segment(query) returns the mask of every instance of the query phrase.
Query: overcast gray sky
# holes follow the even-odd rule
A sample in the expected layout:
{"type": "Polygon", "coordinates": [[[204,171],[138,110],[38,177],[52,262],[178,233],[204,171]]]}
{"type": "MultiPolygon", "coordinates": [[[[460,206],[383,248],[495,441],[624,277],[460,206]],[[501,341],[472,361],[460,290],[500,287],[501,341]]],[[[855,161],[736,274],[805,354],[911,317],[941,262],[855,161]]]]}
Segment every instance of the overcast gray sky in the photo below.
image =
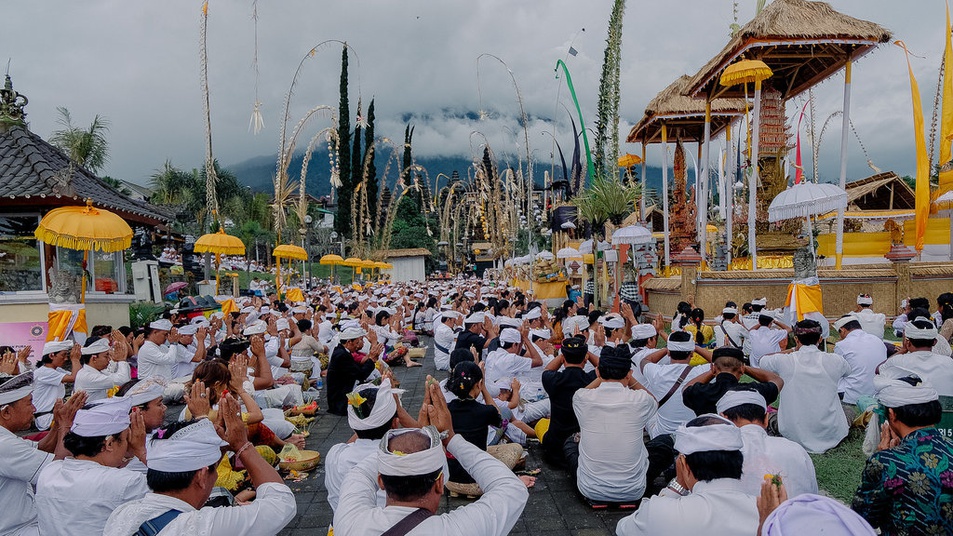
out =
{"type": "MultiPolygon", "coordinates": [[[[251,0],[211,0],[209,12],[208,51],[215,156],[226,165],[277,151],[283,102],[298,63],[311,47],[331,38],[348,41],[360,59],[351,61],[351,116],[361,95],[365,103],[376,97],[378,135],[401,140],[405,114],[415,115],[414,151],[419,155],[467,155],[482,142],[472,131],[483,133],[499,156],[523,155],[522,134],[518,132],[519,103],[506,67],[489,57],[476,61],[482,53],[495,54],[511,68],[531,120],[530,144],[534,159],[549,162],[551,121],[565,149],[569,142],[567,114],[558,101],[572,108],[563,80],[554,79],[555,60],[566,57],[587,124],[593,126],[610,0],[343,0],[261,0],[258,4],[258,90],[266,129],[256,136],[247,129],[255,96],[254,29],[251,0]],[[483,109],[490,114],[486,121],[469,121],[459,115],[483,109]],[[567,58],[570,42],[580,54],[567,58]]],[[[180,168],[200,167],[204,158],[204,128],[199,80],[199,37],[201,1],[35,0],[4,10],[4,29],[0,36],[0,58],[10,58],[15,88],[29,97],[28,116],[32,130],[47,138],[56,127],[56,106],[68,107],[76,123],[85,127],[97,113],[109,119],[110,161],[103,173],[142,184],[167,158],[180,168]]],[[[692,74],[726,44],[732,16],[731,0],[629,1],[624,20],[620,135],[624,137],[654,95],[682,73],[692,74]]],[[[851,114],[858,133],[877,167],[913,175],[914,167],[910,90],[902,50],[886,44],[855,64],[851,114]]],[[[920,58],[912,58],[922,93],[928,129],[943,46],[943,1],[833,0],[836,10],[886,26],[920,58]]],[[[322,48],[305,63],[292,104],[292,124],[312,106],[338,104],[340,45],[322,48]]],[[[835,75],[815,91],[819,121],[841,108],[843,75],[835,75]]],[[[840,120],[827,129],[819,161],[822,180],[837,178],[840,120]]],[[[857,139],[850,137],[850,178],[869,175],[857,139]]],[[[756,0],[739,0],[741,23],[752,17],[756,0]]],[[[659,163],[660,150],[649,152],[650,164],[659,163]]],[[[320,119],[313,130],[329,125],[329,119],[320,119]]],[[[636,146],[622,145],[622,150],[637,152],[636,146]]],[[[801,105],[792,100],[789,115],[801,105]]]]}

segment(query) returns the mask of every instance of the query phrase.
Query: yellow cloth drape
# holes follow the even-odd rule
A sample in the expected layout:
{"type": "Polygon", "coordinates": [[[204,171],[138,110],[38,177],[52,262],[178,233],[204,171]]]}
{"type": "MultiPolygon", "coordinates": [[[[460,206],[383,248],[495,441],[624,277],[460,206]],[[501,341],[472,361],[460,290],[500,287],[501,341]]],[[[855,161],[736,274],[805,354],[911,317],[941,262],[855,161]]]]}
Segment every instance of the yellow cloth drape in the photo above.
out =
{"type": "Polygon", "coordinates": [[[293,302],[303,302],[305,301],[303,293],[301,289],[297,287],[287,288],[286,297],[287,299],[293,302]]]}
{"type": "Polygon", "coordinates": [[[228,299],[221,303],[222,310],[223,316],[228,316],[231,312],[235,312],[239,310],[239,309],[236,303],[233,299],[228,299]]]}
{"type": "Polygon", "coordinates": [[[523,290],[533,289],[536,299],[554,299],[558,298],[565,299],[567,298],[566,288],[567,282],[541,283],[517,279],[511,282],[512,286],[518,287],[523,290]]]}
{"type": "Polygon", "coordinates": [[[85,335],[89,331],[87,326],[85,306],[79,305],[63,305],[57,306],[51,305],[51,310],[48,315],[48,324],[47,341],[58,340],[65,340],[68,335],[73,332],[81,333],[85,335]]]}
{"type": "Polygon", "coordinates": [[[904,49],[906,56],[911,87],[914,129],[916,149],[916,196],[915,200],[916,216],[915,248],[919,253],[923,248],[930,208],[930,189],[929,180],[930,168],[927,154],[924,130],[924,123],[921,99],[918,84],[915,78],[909,58],[909,54],[902,40],[895,43],[904,49]]]}
{"type": "Polygon", "coordinates": [[[803,320],[805,314],[815,312],[823,314],[822,293],[820,285],[814,285],[810,286],[801,284],[797,284],[791,283],[788,288],[785,307],[791,307],[793,297],[798,321],[803,320]]]}
{"type": "MultiPolygon", "coordinates": [[[[947,2],[946,11],[946,37],[944,59],[944,76],[943,81],[942,112],[939,161],[940,167],[951,160],[951,143],[953,143],[953,38],[951,38],[951,30],[949,6],[947,2]]],[[[939,172],[939,183],[938,196],[953,189],[953,169],[939,172]]]]}

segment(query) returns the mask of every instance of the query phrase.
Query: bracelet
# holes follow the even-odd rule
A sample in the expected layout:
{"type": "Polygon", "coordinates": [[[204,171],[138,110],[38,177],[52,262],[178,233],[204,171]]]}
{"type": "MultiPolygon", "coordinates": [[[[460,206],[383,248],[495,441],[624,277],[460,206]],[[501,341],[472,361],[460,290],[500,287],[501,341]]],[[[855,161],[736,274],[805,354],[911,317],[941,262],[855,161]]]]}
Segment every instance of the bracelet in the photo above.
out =
{"type": "Polygon", "coordinates": [[[248,448],[253,446],[251,442],[247,442],[236,452],[235,459],[240,458],[241,454],[248,448]]]}
{"type": "Polygon", "coordinates": [[[682,496],[686,496],[691,492],[676,481],[678,480],[674,478],[668,483],[667,488],[678,494],[682,496]]]}

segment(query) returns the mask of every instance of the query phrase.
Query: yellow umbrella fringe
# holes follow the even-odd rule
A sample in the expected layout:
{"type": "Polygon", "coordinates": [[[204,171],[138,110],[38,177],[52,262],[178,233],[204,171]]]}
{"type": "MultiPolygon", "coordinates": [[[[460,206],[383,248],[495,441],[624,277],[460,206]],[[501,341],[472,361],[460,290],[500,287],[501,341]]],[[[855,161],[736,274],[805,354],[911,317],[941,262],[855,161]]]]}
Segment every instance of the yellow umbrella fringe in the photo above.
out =
{"type": "Polygon", "coordinates": [[[121,251],[131,247],[132,235],[121,237],[105,239],[97,238],[86,238],[69,236],[60,234],[38,226],[34,233],[35,238],[44,243],[55,246],[76,250],[97,250],[109,253],[121,251]]]}

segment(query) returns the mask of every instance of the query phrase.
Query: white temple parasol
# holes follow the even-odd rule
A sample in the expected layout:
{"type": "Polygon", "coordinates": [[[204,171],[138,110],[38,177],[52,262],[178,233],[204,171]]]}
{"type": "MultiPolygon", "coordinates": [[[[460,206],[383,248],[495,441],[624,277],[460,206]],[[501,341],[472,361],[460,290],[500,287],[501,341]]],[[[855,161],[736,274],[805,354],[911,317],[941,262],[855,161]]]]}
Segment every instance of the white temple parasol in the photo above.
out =
{"type": "Polygon", "coordinates": [[[637,225],[632,225],[617,229],[612,235],[611,240],[612,245],[628,244],[632,245],[653,243],[655,239],[652,234],[647,228],[637,225]]]}
{"type": "Polygon", "coordinates": [[[553,256],[552,252],[548,251],[549,250],[545,250],[540,252],[534,257],[538,260],[544,260],[549,261],[553,260],[554,256],[553,256]]]}
{"type": "Polygon", "coordinates": [[[556,258],[561,259],[579,258],[582,257],[582,253],[578,250],[570,247],[559,249],[556,254],[556,258]]]}
{"type": "Polygon", "coordinates": [[[768,211],[768,219],[771,223],[787,219],[804,218],[815,215],[823,214],[847,207],[847,192],[836,185],[824,183],[814,183],[805,181],[790,187],[777,195],[770,205],[768,211]]]}

